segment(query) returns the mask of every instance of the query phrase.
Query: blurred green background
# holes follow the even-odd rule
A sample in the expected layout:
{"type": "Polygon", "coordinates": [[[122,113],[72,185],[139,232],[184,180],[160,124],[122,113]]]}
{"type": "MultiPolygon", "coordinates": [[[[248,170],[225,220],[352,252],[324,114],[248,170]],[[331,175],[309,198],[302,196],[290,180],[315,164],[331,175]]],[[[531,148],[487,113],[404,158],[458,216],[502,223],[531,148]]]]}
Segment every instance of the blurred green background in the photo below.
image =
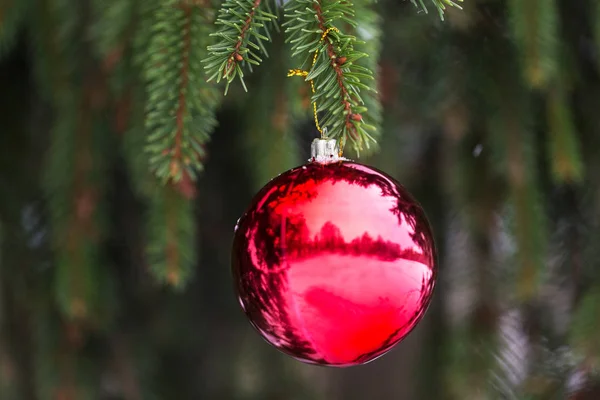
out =
{"type": "MultiPolygon", "coordinates": [[[[380,114],[379,147],[359,159],[395,175],[422,203],[432,222],[440,251],[440,278],[432,306],[418,328],[389,354],[363,367],[331,369],[300,364],[270,347],[251,329],[234,297],[229,262],[234,225],[256,191],[271,178],[308,158],[311,140],[316,136],[308,98],[309,88],[301,79],[286,79],[287,69],[297,67],[277,34],[269,48],[270,56],[247,80],[249,94],[236,83],[222,100],[221,88],[191,95],[218,108],[218,124],[205,148],[204,169],[196,184],[188,179],[167,187],[157,184],[148,172],[144,130],[145,106],[149,96],[146,39],[154,22],[147,16],[162,5],[159,0],[0,0],[0,400],[81,400],[197,399],[270,400],[600,399],[600,3],[594,0],[464,0],[464,10],[450,9],[442,22],[432,6],[426,15],[407,0],[354,1],[359,13],[358,33],[378,70],[381,110],[375,101],[371,108],[376,120],[380,114]]],[[[182,20],[165,21],[175,41],[165,44],[165,52],[180,50],[182,20]]],[[[218,3],[197,0],[186,5],[199,8],[208,21],[218,3]]],[[[202,57],[212,26],[207,21],[194,46],[202,57]]],[[[198,123],[211,128],[214,122],[202,116],[198,123]]]]}

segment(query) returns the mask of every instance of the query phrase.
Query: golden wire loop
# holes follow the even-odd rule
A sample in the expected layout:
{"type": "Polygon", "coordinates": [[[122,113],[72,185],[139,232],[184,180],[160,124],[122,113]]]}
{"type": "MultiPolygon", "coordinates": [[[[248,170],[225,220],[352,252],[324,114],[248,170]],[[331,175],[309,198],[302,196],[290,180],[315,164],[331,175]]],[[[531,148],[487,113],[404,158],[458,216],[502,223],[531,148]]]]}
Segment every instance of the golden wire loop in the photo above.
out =
{"type": "MultiPolygon", "coordinates": [[[[326,135],[321,127],[319,122],[317,110],[317,106],[316,102],[312,102],[313,104],[313,108],[315,124],[317,129],[320,133],[322,138],[326,138],[326,135]]],[[[307,77],[310,71],[306,71],[299,69],[291,69],[288,73],[288,77],[298,76],[307,77]]],[[[320,42],[324,41],[329,33],[333,31],[339,34],[340,30],[334,27],[331,27],[324,31],[321,37],[320,42]]],[[[311,67],[312,70],[317,60],[319,53],[319,48],[317,48],[314,55],[311,67]]],[[[313,80],[310,80],[311,89],[314,96],[315,93],[315,88],[313,80]]]]}

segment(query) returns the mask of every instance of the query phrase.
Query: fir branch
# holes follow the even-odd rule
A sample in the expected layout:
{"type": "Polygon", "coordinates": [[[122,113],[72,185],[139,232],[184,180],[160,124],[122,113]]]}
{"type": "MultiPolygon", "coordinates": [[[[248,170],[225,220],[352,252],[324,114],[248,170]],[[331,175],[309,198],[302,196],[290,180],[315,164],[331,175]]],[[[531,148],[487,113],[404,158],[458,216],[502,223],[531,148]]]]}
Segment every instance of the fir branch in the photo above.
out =
{"type": "Polygon", "coordinates": [[[54,278],[55,297],[61,312],[69,318],[91,318],[99,308],[98,274],[101,269],[100,244],[104,237],[106,227],[101,223],[106,219],[103,197],[106,180],[106,166],[110,159],[106,153],[108,138],[100,117],[104,92],[104,78],[97,70],[92,62],[83,63],[91,58],[82,38],[87,26],[82,10],[66,0],[41,0],[32,10],[31,33],[35,41],[35,59],[40,84],[47,90],[47,98],[52,101],[53,110],[56,114],[56,120],[51,130],[51,144],[49,149],[44,184],[51,218],[52,244],[57,259],[54,278]]]}
{"type": "Polygon", "coordinates": [[[557,71],[557,62],[559,58],[558,43],[558,8],[555,0],[547,1],[532,0],[532,1],[512,0],[508,1],[512,33],[517,47],[523,60],[524,75],[530,86],[535,88],[544,87],[552,81],[557,71]]]}
{"type": "Polygon", "coordinates": [[[470,75],[479,81],[476,100],[481,106],[494,111],[485,117],[488,146],[495,171],[504,182],[507,193],[507,225],[515,242],[513,269],[508,272],[515,286],[515,299],[524,303],[530,302],[538,296],[547,266],[547,227],[548,221],[545,206],[542,200],[543,193],[539,183],[539,173],[535,161],[538,157],[530,118],[533,114],[531,100],[522,80],[514,78],[520,73],[518,58],[502,33],[490,37],[490,46],[496,50],[482,52],[469,58],[465,64],[471,66],[470,75]],[[498,64],[498,54],[502,54],[505,62],[498,64]],[[514,100],[507,103],[507,97],[514,100]]]}
{"type": "Polygon", "coordinates": [[[134,69],[131,61],[135,34],[139,27],[141,5],[139,0],[94,0],[91,4],[94,17],[90,32],[90,36],[93,42],[95,53],[101,60],[103,70],[108,74],[112,93],[122,98],[133,80],[139,75],[139,71],[134,69]]]}
{"type": "MultiPolygon", "coordinates": [[[[352,34],[361,40],[355,44],[357,50],[369,54],[369,57],[364,57],[356,61],[358,65],[368,69],[374,72],[375,82],[379,82],[379,67],[381,47],[381,28],[383,24],[382,18],[374,8],[377,0],[354,0],[355,12],[359,26],[354,27],[352,34]]],[[[379,92],[369,91],[363,95],[365,106],[368,110],[369,119],[375,128],[373,135],[374,139],[378,140],[381,132],[382,114],[382,106],[379,92]]],[[[377,150],[377,144],[375,141],[370,151],[373,152],[377,150]]],[[[368,155],[368,151],[364,152],[368,155]]]]}
{"type": "Polygon", "coordinates": [[[574,315],[569,334],[569,343],[576,355],[589,370],[594,370],[598,371],[600,368],[600,342],[598,339],[598,329],[600,329],[600,288],[597,283],[590,287],[584,295],[574,311],[574,315]]]}
{"type": "Polygon", "coordinates": [[[545,239],[545,216],[541,207],[540,194],[538,187],[526,181],[532,179],[523,175],[535,176],[529,163],[530,158],[524,143],[519,142],[517,135],[522,134],[527,135],[527,132],[516,130],[507,138],[508,146],[508,151],[512,153],[509,160],[511,171],[508,182],[511,186],[511,204],[513,208],[512,227],[518,247],[516,257],[519,267],[517,275],[517,295],[521,301],[529,301],[537,295],[542,281],[544,271],[545,239]]]}
{"type": "Polygon", "coordinates": [[[132,110],[131,121],[123,142],[125,156],[137,195],[147,202],[148,207],[145,213],[145,251],[149,272],[158,281],[177,288],[183,288],[191,276],[195,259],[194,245],[195,229],[192,200],[195,196],[194,178],[204,156],[204,145],[216,123],[214,112],[220,97],[214,86],[203,80],[201,60],[206,54],[207,42],[212,26],[212,8],[198,1],[182,3],[172,2],[166,5],[157,1],[150,1],[141,3],[139,27],[134,46],[134,64],[143,70],[143,84],[134,83],[132,90],[132,110]],[[147,169],[149,163],[154,171],[163,184],[147,169]],[[147,151],[140,153],[139,149],[145,142],[147,151]]]}
{"type": "Polygon", "coordinates": [[[144,222],[146,235],[144,247],[148,270],[155,280],[179,288],[183,288],[191,276],[195,260],[194,246],[195,228],[192,201],[194,196],[193,185],[188,176],[177,184],[161,185],[157,180],[148,170],[148,154],[139,151],[146,139],[143,127],[144,115],[144,88],[134,87],[133,95],[132,123],[124,137],[123,144],[124,154],[136,195],[147,203],[147,208],[144,217],[144,222]]]}
{"type": "MultiPolygon", "coordinates": [[[[216,120],[214,114],[219,98],[213,85],[206,83],[202,76],[201,61],[206,51],[206,41],[212,25],[210,18],[210,8],[196,3],[179,4],[173,2],[157,5],[149,14],[155,21],[146,25],[150,30],[151,37],[147,48],[139,51],[144,51],[144,75],[147,89],[146,128],[148,132],[146,149],[150,156],[151,168],[161,181],[178,183],[187,178],[195,179],[198,170],[202,169],[202,160],[205,154],[204,146],[216,124],[216,120]]],[[[142,31],[141,35],[149,33],[142,31]]]]}
{"type": "Polygon", "coordinates": [[[327,130],[327,136],[339,139],[341,149],[349,139],[357,153],[376,141],[366,130],[374,130],[373,126],[366,124],[363,120],[363,114],[367,111],[360,91],[375,91],[372,87],[367,85],[365,81],[373,82],[373,72],[368,68],[359,65],[356,61],[368,55],[355,49],[355,45],[359,42],[356,37],[341,32],[333,23],[337,21],[355,26],[354,11],[351,3],[344,1],[318,0],[297,0],[286,5],[286,16],[289,20],[285,23],[288,42],[292,43],[293,56],[304,55],[307,60],[313,57],[313,64],[306,77],[306,81],[312,81],[315,92],[311,100],[317,104],[317,112],[324,114],[319,124],[327,130]]]}
{"type": "Polygon", "coordinates": [[[552,173],[555,182],[559,184],[564,183],[580,183],[584,177],[584,169],[579,140],[577,134],[577,130],[570,107],[565,90],[561,85],[556,85],[549,90],[547,101],[547,113],[549,132],[549,155],[548,160],[551,165],[552,173]]]}
{"type": "Polygon", "coordinates": [[[182,289],[192,275],[195,258],[194,246],[195,228],[193,205],[189,199],[173,186],[168,186],[157,187],[151,198],[148,213],[149,218],[147,222],[148,233],[148,244],[146,250],[150,271],[158,281],[166,283],[175,288],[182,289]]]}
{"type": "Polygon", "coordinates": [[[94,23],[91,27],[90,31],[90,35],[94,41],[96,53],[101,56],[104,60],[105,67],[109,68],[115,65],[121,58],[124,52],[127,41],[131,35],[129,31],[136,26],[133,19],[136,9],[136,0],[93,0],[91,3],[94,15],[94,23]]]}
{"type": "MultiPolygon", "coordinates": [[[[463,2],[463,0],[430,0],[433,5],[437,8],[439,15],[442,20],[444,19],[444,13],[447,7],[454,7],[459,9],[463,8],[456,3],[459,2],[463,2]]],[[[410,0],[416,7],[420,6],[422,10],[426,13],[428,13],[428,9],[422,0],[410,0]]]]}
{"type": "MultiPolygon", "coordinates": [[[[177,108],[175,113],[176,117],[176,126],[174,152],[174,158],[180,162],[182,157],[182,137],[184,129],[184,120],[187,110],[185,91],[189,81],[190,55],[191,45],[191,9],[187,7],[183,10],[184,16],[182,58],[180,73],[180,78],[178,100],[177,108]]],[[[176,172],[172,172],[172,174],[176,174],[176,172]]]]}
{"type": "Polygon", "coordinates": [[[216,24],[221,26],[220,30],[210,35],[219,38],[219,43],[208,46],[209,55],[205,60],[205,70],[209,76],[208,81],[215,80],[219,83],[223,78],[226,82],[225,94],[227,94],[230,83],[238,77],[245,91],[247,90],[244,80],[244,68],[248,67],[251,72],[253,65],[259,66],[262,61],[260,54],[268,55],[263,42],[271,40],[268,25],[278,18],[270,9],[265,0],[226,0],[220,9],[216,24]]]}
{"type": "Polygon", "coordinates": [[[100,244],[104,238],[106,213],[102,197],[106,177],[105,162],[107,158],[105,152],[108,148],[106,141],[106,132],[94,127],[94,123],[98,123],[90,103],[93,89],[88,87],[81,95],[75,96],[72,104],[66,103],[59,108],[57,122],[52,133],[52,141],[46,174],[46,191],[48,195],[56,257],[55,294],[63,314],[70,318],[90,318],[98,308],[98,274],[101,269],[100,244]]]}

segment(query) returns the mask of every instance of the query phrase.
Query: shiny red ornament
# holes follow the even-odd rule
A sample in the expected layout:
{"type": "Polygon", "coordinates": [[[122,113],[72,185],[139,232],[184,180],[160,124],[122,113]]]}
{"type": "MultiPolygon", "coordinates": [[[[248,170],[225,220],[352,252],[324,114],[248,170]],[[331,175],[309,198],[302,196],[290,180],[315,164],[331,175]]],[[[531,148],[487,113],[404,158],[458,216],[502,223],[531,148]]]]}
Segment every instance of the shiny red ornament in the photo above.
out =
{"type": "Polygon", "coordinates": [[[239,301],[250,322],[266,340],[279,350],[303,362],[339,367],[364,364],[384,354],[409,334],[423,316],[432,298],[437,272],[435,247],[430,227],[422,208],[406,190],[391,177],[373,168],[344,160],[324,163],[313,161],[306,165],[285,172],[266,185],[256,196],[236,227],[233,249],[232,266],[239,301]]]}

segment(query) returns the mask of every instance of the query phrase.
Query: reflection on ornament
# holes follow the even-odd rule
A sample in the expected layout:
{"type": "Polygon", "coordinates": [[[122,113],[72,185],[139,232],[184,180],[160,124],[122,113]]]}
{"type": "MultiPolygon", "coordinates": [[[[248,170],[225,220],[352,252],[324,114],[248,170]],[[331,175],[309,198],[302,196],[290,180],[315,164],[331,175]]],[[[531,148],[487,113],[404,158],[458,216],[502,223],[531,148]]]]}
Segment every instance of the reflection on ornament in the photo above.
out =
{"type": "Polygon", "coordinates": [[[300,361],[332,366],[348,366],[366,363],[382,355],[407,336],[423,316],[431,300],[437,273],[435,248],[430,227],[422,209],[407,191],[386,174],[366,166],[344,160],[313,162],[285,172],[265,186],[256,196],[236,227],[232,264],[237,292],[241,306],[252,324],[270,344],[300,361]]]}

